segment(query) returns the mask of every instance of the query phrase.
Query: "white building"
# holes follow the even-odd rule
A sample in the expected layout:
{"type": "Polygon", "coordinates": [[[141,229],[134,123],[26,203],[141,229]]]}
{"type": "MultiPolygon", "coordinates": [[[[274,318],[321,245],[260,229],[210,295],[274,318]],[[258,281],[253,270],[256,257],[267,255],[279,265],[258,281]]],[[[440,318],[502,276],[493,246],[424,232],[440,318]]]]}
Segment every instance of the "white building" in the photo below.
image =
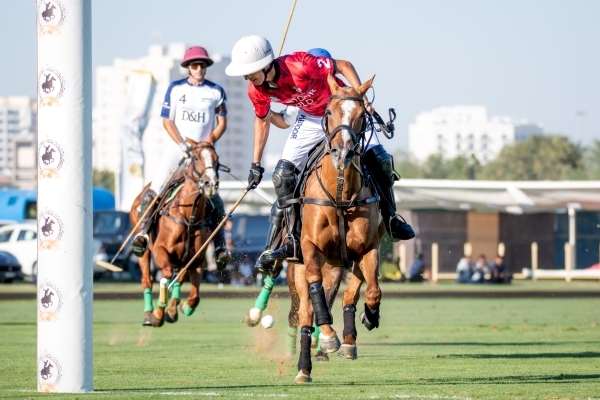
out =
{"type": "Polygon", "coordinates": [[[441,154],[444,158],[449,159],[459,156],[474,156],[483,164],[493,160],[500,152],[504,146],[513,144],[517,141],[527,139],[532,133],[543,133],[542,126],[524,121],[516,122],[508,117],[493,117],[488,119],[486,108],[482,106],[455,106],[453,107],[443,107],[418,114],[414,123],[409,125],[409,153],[420,161],[426,160],[430,155],[441,154]]]}
{"type": "MultiPolygon", "coordinates": [[[[121,126],[126,97],[126,79],[131,70],[143,70],[151,72],[156,84],[156,89],[152,104],[147,127],[143,134],[143,145],[145,158],[144,175],[146,183],[152,178],[155,167],[159,162],[163,146],[175,145],[163,127],[160,112],[165,93],[171,81],[187,76],[186,70],[179,66],[187,46],[178,42],[165,47],[158,45],[150,46],[148,54],[141,58],[128,60],[116,58],[112,66],[104,66],[96,68],[93,138],[94,136],[93,163],[95,169],[112,171],[119,174],[121,162],[121,126]]],[[[224,70],[231,59],[212,53],[209,48],[209,54],[215,62],[207,71],[206,78],[222,86],[227,94],[228,122],[227,130],[217,144],[217,150],[221,164],[231,167],[233,175],[245,181],[252,157],[254,112],[246,93],[246,80],[225,75],[224,70]]],[[[221,172],[220,176],[222,180],[232,179],[229,174],[221,172]]]]}
{"type": "Polygon", "coordinates": [[[0,175],[7,177],[14,186],[31,188],[36,187],[36,148],[37,114],[37,100],[24,96],[12,96],[10,97],[0,97],[0,175]]]}

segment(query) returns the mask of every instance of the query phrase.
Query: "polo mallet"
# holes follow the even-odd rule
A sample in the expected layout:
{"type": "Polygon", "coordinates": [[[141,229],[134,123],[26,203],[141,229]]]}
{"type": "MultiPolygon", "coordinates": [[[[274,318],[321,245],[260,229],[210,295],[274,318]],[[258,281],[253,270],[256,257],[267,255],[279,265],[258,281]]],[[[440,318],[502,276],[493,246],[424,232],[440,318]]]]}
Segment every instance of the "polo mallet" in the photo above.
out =
{"type": "MultiPolygon", "coordinates": [[[[264,309],[266,309],[269,298],[276,280],[269,275],[266,275],[263,280],[263,286],[256,300],[253,308],[248,313],[246,317],[246,323],[252,327],[257,325],[260,320],[261,314],[264,309]]],[[[293,14],[297,0],[294,0],[292,6],[286,25],[278,52],[277,57],[281,56],[282,51],[293,14]]]]}
{"type": "MultiPolygon", "coordinates": [[[[122,244],[118,251],[112,259],[110,263],[103,261],[96,261],[97,265],[114,272],[120,272],[124,269],[113,264],[119,254],[121,253],[132,236],[137,230],[139,226],[151,209],[160,196],[157,195],[150,203],[138,221],[122,244]]],[[[172,178],[178,169],[182,164],[186,158],[182,158],[177,167],[173,171],[167,179],[166,182],[167,184],[172,178]]]]}
{"type": "Polygon", "coordinates": [[[225,224],[233,212],[235,210],[242,200],[251,189],[247,187],[240,197],[225,216],[219,224],[213,231],[201,247],[190,260],[185,267],[181,269],[174,279],[171,282],[168,287],[168,290],[171,290],[173,286],[205,249],[217,233],[225,224]]]}
{"type": "Polygon", "coordinates": [[[294,11],[297,0],[294,0],[292,6],[287,22],[282,39],[278,52],[278,56],[277,57],[281,56],[281,54],[284,44],[287,34],[288,30],[294,11]]]}

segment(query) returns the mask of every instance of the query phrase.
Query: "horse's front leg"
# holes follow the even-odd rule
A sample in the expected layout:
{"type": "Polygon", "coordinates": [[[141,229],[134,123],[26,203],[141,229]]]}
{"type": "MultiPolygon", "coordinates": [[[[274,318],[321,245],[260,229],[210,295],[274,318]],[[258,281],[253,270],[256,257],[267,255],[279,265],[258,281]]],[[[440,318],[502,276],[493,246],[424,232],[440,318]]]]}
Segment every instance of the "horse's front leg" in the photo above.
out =
{"type": "MultiPolygon", "coordinates": [[[[155,245],[153,252],[154,260],[157,268],[161,270],[163,278],[166,278],[168,283],[173,277],[173,269],[171,265],[170,256],[164,245],[157,246],[155,245]]],[[[155,327],[161,327],[165,321],[165,309],[167,304],[158,302],[158,308],[154,309],[151,315],[151,324],[155,327]]]]}
{"type": "MultiPolygon", "coordinates": [[[[327,263],[320,269],[323,277],[323,284],[329,312],[331,312],[344,272],[343,268],[333,266],[327,263]]],[[[330,350],[327,352],[323,349],[323,345],[320,340],[320,334],[323,326],[326,333],[328,332],[330,338],[336,336],[330,336],[333,333],[335,335],[335,332],[330,325],[324,325],[321,327],[317,326],[313,335],[315,342],[313,345],[316,349],[315,361],[329,361],[329,358],[327,354],[329,352],[333,352],[339,348],[339,341],[329,341],[328,346],[325,350],[330,350]]]]}
{"type": "Polygon", "coordinates": [[[296,264],[292,263],[288,263],[287,270],[287,282],[290,295],[291,304],[288,316],[288,322],[286,346],[286,356],[290,356],[296,354],[296,347],[297,331],[299,324],[299,320],[298,311],[299,313],[300,300],[296,286],[295,279],[295,274],[296,264]]]}
{"type": "Polygon", "coordinates": [[[200,301],[199,290],[202,278],[203,272],[203,268],[200,266],[196,267],[192,267],[189,272],[190,276],[190,282],[191,284],[190,293],[186,301],[182,302],[180,306],[180,310],[187,316],[191,316],[195,311],[198,306],[200,301]]]}
{"type": "Polygon", "coordinates": [[[305,265],[297,264],[294,269],[295,275],[295,287],[299,298],[298,319],[300,327],[300,352],[298,364],[298,373],[295,379],[295,383],[305,383],[312,382],[311,373],[312,369],[311,352],[311,339],[313,331],[312,323],[313,319],[313,306],[310,300],[309,286],[306,280],[305,273],[305,265]]]}
{"type": "Polygon", "coordinates": [[[143,326],[153,326],[151,322],[151,316],[154,309],[153,305],[152,290],[152,285],[153,285],[150,266],[151,260],[151,255],[150,251],[146,251],[143,256],[139,258],[139,264],[141,272],[141,285],[143,290],[144,306],[144,315],[143,326]]]}
{"type": "Polygon", "coordinates": [[[174,323],[178,321],[178,307],[180,303],[181,299],[181,288],[186,276],[185,272],[178,277],[176,282],[172,286],[171,294],[168,306],[166,309],[166,314],[165,318],[167,323],[174,323]]]}
{"type": "Polygon", "coordinates": [[[340,357],[353,360],[358,358],[356,343],[357,333],[355,321],[356,305],[360,296],[360,289],[364,280],[363,273],[356,264],[348,287],[345,291],[343,299],[343,318],[344,322],[343,341],[338,354],[340,357]]]}
{"type": "Polygon", "coordinates": [[[315,323],[320,329],[319,340],[322,352],[327,354],[339,350],[340,343],[336,331],[332,328],[333,318],[327,303],[327,299],[323,282],[323,277],[321,268],[325,263],[325,256],[318,247],[308,240],[303,241],[302,249],[306,270],[306,277],[309,287],[309,293],[313,308],[315,323]]]}
{"type": "Polygon", "coordinates": [[[379,253],[377,247],[365,254],[359,264],[359,267],[367,283],[367,286],[365,294],[365,308],[363,313],[361,313],[360,319],[363,324],[369,331],[379,326],[380,315],[379,312],[381,297],[382,293],[377,278],[378,273],[379,253]]]}

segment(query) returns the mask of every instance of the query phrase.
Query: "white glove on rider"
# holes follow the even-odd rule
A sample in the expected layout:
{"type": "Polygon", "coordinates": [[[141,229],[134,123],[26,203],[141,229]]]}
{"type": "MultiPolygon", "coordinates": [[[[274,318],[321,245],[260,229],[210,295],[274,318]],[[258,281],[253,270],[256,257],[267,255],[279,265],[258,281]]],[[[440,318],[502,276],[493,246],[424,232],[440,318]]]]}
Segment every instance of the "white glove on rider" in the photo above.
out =
{"type": "Polygon", "coordinates": [[[186,141],[184,139],[179,145],[181,152],[182,150],[183,155],[185,158],[189,158],[192,152],[192,148],[190,144],[186,141]]]}

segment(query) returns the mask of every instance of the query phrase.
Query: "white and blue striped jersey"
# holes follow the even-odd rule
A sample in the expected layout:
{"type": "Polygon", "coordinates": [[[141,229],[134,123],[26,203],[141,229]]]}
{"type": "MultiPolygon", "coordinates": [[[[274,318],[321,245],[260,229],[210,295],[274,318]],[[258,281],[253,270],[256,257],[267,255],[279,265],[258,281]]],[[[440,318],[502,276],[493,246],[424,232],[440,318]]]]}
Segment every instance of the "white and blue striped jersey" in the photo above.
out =
{"type": "Polygon", "coordinates": [[[161,117],[169,119],[173,121],[183,137],[189,138],[197,142],[206,140],[216,125],[216,115],[223,116],[227,115],[226,103],[227,99],[225,92],[222,87],[208,80],[204,80],[202,84],[196,85],[190,84],[186,78],[172,82],[167,90],[161,112],[161,117]]]}

